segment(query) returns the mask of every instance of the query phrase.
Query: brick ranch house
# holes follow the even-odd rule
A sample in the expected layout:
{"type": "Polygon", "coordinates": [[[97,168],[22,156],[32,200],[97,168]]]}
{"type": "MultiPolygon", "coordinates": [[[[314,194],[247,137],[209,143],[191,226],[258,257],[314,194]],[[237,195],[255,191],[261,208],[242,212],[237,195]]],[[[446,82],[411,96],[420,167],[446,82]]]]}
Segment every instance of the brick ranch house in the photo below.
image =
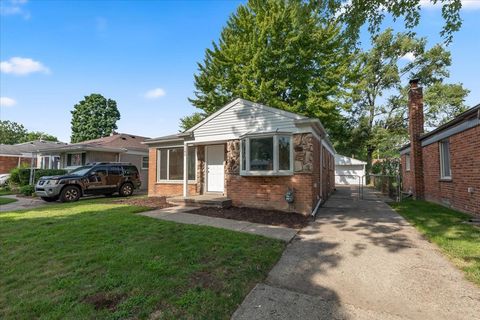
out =
{"type": "Polygon", "coordinates": [[[48,156],[41,156],[40,154],[42,150],[66,145],[65,143],[40,140],[36,140],[28,142],[11,145],[1,144],[0,147],[0,174],[8,173],[13,169],[19,167],[30,167],[46,169],[57,169],[59,164],[59,154],[52,154],[48,156]]]}
{"type": "Polygon", "coordinates": [[[215,194],[231,199],[233,206],[262,208],[311,214],[319,204],[327,198],[334,188],[334,157],[335,151],[327,136],[326,132],[319,120],[284,111],[241,99],[236,99],[185,132],[147,140],[145,144],[149,145],[149,196],[182,196],[187,199],[200,195],[215,194]],[[286,201],[285,196],[288,190],[294,190],[294,201],[290,203],[286,201]]]}
{"type": "Polygon", "coordinates": [[[415,198],[435,202],[471,214],[480,215],[480,104],[457,116],[456,118],[428,133],[424,133],[424,121],[422,88],[418,86],[418,80],[412,80],[409,95],[409,125],[410,143],[400,149],[403,184],[403,191],[412,193],[415,198]]]}

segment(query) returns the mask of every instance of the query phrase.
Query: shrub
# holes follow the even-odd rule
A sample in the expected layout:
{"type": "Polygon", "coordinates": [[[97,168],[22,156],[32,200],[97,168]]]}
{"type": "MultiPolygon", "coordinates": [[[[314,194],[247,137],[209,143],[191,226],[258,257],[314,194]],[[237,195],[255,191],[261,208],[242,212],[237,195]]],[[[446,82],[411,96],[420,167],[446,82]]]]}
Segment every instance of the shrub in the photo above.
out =
{"type": "Polygon", "coordinates": [[[20,187],[20,193],[26,196],[30,196],[34,194],[35,189],[33,185],[25,185],[20,187]]]}
{"type": "MultiPolygon", "coordinates": [[[[29,184],[30,176],[30,168],[15,168],[10,171],[11,176],[10,177],[10,182],[21,187],[21,186],[25,186],[29,184]]],[[[34,169],[35,174],[34,179],[35,184],[41,177],[45,176],[49,176],[62,175],[67,173],[67,171],[62,169],[34,169]]]]}

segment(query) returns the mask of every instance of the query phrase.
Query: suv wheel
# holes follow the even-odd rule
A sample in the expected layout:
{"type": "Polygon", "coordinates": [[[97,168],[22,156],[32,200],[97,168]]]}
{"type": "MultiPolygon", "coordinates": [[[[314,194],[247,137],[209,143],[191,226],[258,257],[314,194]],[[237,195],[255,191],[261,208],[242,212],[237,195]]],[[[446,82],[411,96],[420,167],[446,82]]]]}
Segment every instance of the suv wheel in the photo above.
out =
{"type": "Polygon", "coordinates": [[[60,198],[61,203],[62,202],[72,202],[77,201],[80,197],[80,190],[78,187],[74,186],[67,186],[62,190],[60,198]]]}
{"type": "Polygon", "coordinates": [[[57,196],[53,197],[41,197],[41,199],[47,202],[53,202],[58,200],[60,198],[57,196]]]}
{"type": "Polygon", "coordinates": [[[124,197],[131,196],[133,193],[134,188],[132,184],[130,183],[126,183],[122,185],[119,191],[120,196],[124,197]]]}

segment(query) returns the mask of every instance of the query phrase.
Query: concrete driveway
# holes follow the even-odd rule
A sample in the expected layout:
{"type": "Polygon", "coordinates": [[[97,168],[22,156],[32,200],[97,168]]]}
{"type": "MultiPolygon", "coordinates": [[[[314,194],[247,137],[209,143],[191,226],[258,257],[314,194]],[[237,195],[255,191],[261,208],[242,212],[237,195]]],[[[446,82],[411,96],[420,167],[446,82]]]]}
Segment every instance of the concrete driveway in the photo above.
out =
{"type": "Polygon", "coordinates": [[[272,269],[265,283],[257,285],[250,293],[232,318],[237,319],[446,319],[480,319],[480,289],[464,279],[463,274],[458,270],[438,251],[437,247],[427,241],[407,222],[367,189],[367,197],[359,201],[354,188],[340,188],[320,210],[316,221],[302,231],[287,248],[278,264],[272,269]]]}

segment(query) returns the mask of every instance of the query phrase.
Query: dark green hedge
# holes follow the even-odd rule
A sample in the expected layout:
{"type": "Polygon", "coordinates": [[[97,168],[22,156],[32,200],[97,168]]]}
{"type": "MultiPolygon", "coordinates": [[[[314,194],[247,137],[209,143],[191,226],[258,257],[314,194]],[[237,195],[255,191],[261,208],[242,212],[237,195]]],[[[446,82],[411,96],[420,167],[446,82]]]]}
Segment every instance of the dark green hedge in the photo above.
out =
{"type": "MultiPolygon", "coordinates": [[[[10,183],[20,186],[24,186],[29,184],[30,174],[30,168],[16,168],[10,171],[10,175],[11,173],[10,179],[10,183]]],[[[62,169],[35,169],[35,184],[42,176],[49,176],[62,175],[67,173],[67,171],[62,169]]]]}

